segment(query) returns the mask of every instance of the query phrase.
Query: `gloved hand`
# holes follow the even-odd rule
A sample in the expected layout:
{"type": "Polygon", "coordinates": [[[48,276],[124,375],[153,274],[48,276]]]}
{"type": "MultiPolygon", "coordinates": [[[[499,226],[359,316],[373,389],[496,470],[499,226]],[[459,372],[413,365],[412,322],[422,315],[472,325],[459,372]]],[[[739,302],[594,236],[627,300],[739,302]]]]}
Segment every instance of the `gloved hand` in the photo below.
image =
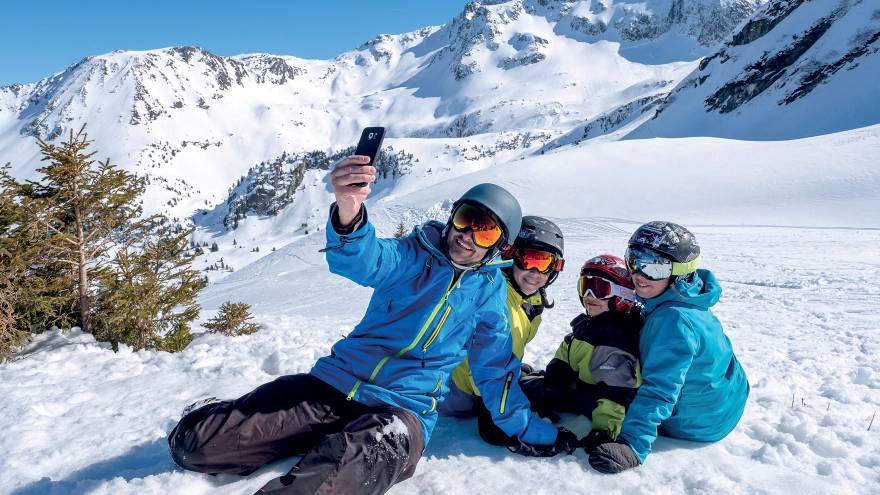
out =
{"type": "Polygon", "coordinates": [[[553,444],[547,445],[541,445],[527,444],[518,439],[518,444],[507,446],[510,451],[521,455],[535,457],[551,457],[561,453],[569,454],[573,454],[579,444],[575,434],[563,427],[557,428],[557,439],[553,444]]]}
{"type": "Polygon", "coordinates": [[[535,368],[531,365],[526,363],[521,363],[521,374],[524,375],[529,375],[533,373],[535,368]]]}
{"type": "Polygon", "coordinates": [[[592,453],[598,445],[608,443],[614,443],[614,441],[606,430],[591,430],[588,435],[581,440],[581,445],[588,454],[592,453]]]}
{"type": "Polygon", "coordinates": [[[614,474],[640,466],[640,461],[630,446],[619,440],[617,442],[598,444],[589,455],[589,464],[597,471],[607,474],[614,474]]]}

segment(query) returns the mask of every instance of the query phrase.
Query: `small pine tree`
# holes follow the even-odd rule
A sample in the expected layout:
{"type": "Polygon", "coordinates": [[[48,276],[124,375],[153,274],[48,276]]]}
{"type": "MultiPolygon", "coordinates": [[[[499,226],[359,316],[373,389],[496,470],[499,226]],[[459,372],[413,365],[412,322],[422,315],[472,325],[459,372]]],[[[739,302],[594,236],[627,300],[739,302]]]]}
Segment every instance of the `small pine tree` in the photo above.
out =
{"type": "Polygon", "coordinates": [[[210,248],[211,253],[212,252],[216,252],[219,251],[219,248],[216,242],[213,242],[210,248]]]}
{"type": "Polygon", "coordinates": [[[191,340],[190,323],[198,316],[200,307],[194,302],[198,292],[205,286],[204,279],[191,265],[195,255],[188,252],[186,241],[192,230],[175,233],[175,229],[156,229],[154,225],[146,224],[140,229],[134,229],[117,252],[112,265],[113,269],[104,273],[101,280],[103,291],[98,301],[95,335],[100,339],[111,342],[115,349],[120,342],[131,346],[136,350],[151,348],[173,352],[182,351],[191,340]]]}
{"type": "Polygon", "coordinates": [[[235,303],[227,301],[222,304],[219,313],[213,318],[203,325],[205,328],[214,333],[220,333],[229,336],[236,336],[250,334],[255,332],[259,329],[259,325],[246,321],[253,318],[250,312],[250,305],[242,302],[235,303]]]}
{"type": "Polygon", "coordinates": [[[401,238],[407,235],[409,230],[406,224],[405,224],[402,220],[397,227],[397,228],[394,234],[393,234],[395,238],[401,238]]]}
{"type": "Polygon", "coordinates": [[[28,205],[32,210],[34,218],[46,234],[44,240],[50,258],[61,264],[58,273],[53,274],[51,282],[74,288],[76,296],[72,317],[79,322],[84,331],[91,332],[93,312],[92,307],[96,287],[95,280],[107,267],[108,260],[107,253],[113,246],[115,235],[141,214],[141,207],[138,198],[144,190],[144,180],[110,164],[109,160],[97,163],[91,159],[96,153],[87,151],[91,143],[83,127],[75,134],[71,131],[69,139],[58,146],[37,139],[46,166],[37,170],[44,175],[40,182],[29,182],[30,192],[28,205]]]}

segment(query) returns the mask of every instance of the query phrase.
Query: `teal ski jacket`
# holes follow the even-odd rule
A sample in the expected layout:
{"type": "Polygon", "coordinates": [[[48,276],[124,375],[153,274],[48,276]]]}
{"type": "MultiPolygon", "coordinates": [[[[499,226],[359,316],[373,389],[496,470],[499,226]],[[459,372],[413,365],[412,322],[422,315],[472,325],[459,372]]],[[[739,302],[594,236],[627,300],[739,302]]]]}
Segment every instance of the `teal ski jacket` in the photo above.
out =
{"type": "Polygon", "coordinates": [[[519,386],[520,361],[513,353],[505,300],[506,284],[500,268],[509,265],[509,261],[494,260],[464,271],[454,269],[442,248],[444,223],[430,221],[403,238],[378,238],[372,224],[365,222],[351,234],[339,235],[328,221],[326,257],[330,270],[374,291],[363,319],[347,336],[333,345],[330,355],[319,359],[310,373],[344,393],[348,399],[372,406],[390,405],[411,411],[421,420],[426,445],[437,420],[437,406],[447,392],[450,373],[467,355],[474,379],[497,426],[509,435],[531,444],[544,445],[555,443],[557,429],[531,413],[528,401],[519,386]]]}
{"type": "Polygon", "coordinates": [[[619,438],[629,445],[644,464],[658,434],[692,441],[711,442],[722,439],[734,429],[744,410],[749,391],[746,374],[734,355],[730,341],[724,333],[720,322],[709,309],[719,301],[722,290],[714,275],[709,270],[699,269],[689,282],[682,276],[661,295],[650,299],[639,298],[644,305],[642,313],[645,319],[639,342],[643,382],[627,412],[619,438]]]}

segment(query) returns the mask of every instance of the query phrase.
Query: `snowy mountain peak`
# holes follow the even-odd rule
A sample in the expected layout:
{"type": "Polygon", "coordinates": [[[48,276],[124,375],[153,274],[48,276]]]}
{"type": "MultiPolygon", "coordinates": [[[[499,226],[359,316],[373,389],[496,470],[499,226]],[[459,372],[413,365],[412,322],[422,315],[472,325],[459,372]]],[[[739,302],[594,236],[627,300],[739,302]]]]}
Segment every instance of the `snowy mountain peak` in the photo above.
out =
{"type": "Polygon", "coordinates": [[[697,69],[680,83],[658,112],[656,118],[633,133],[631,137],[692,135],[696,133],[749,139],[784,139],[822,134],[874,124],[880,122],[880,87],[873,83],[880,72],[880,10],[875,2],[827,0],[774,0],[758,12],[735,33],[725,45],[701,61],[697,69]]]}

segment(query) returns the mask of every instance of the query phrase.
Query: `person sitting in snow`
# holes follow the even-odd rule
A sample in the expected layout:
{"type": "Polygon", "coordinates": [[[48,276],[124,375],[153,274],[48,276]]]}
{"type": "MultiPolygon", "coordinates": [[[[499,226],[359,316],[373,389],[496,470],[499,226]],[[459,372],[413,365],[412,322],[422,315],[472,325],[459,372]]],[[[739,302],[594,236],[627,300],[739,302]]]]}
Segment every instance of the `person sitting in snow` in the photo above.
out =
{"type": "MultiPolygon", "coordinates": [[[[525,347],[535,336],[541,322],[541,316],[544,309],[554,307],[544,290],[553,283],[564,267],[564,241],[562,233],[558,226],[549,220],[536,216],[524,216],[519,233],[513,245],[512,253],[505,258],[512,258],[513,265],[502,269],[506,282],[506,303],[509,316],[509,330],[512,339],[514,355],[522,361],[525,347]]],[[[481,392],[474,382],[467,358],[452,373],[449,393],[441,404],[439,413],[459,417],[477,417],[479,435],[487,442],[494,445],[518,445],[517,440],[509,436],[494,423],[492,415],[481,396],[481,392]]],[[[531,374],[531,366],[523,364],[520,386],[531,401],[534,387],[541,384],[531,374]]]]}
{"type": "Polygon", "coordinates": [[[693,234],[682,226],[669,222],[654,221],[640,226],[630,238],[625,257],[645,319],[639,342],[642,370],[642,384],[628,409],[618,439],[588,446],[589,462],[594,469],[604,473],[615,473],[636,467],[644,463],[658,434],[692,441],[713,442],[722,439],[734,429],[743,413],[749,391],[747,378],[719,321],[710,309],[721,297],[721,286],[709,270],[699,269],[700,248],[693,234]]]}
{"type": "Polygon", "coordinates": [[[291,455],[303,456],[288,473],[267,483],[258,493],[383,493],[394,484],[411,477],[437,420],[437,406],[446,393],[449,374],[467,355],[474,379],[497,426],[520,443],[514,450],[522,455],[545,456],[573,452],[577,439],[568,431],[556,428],[531,413],[529,404],[519,386],[520,362],[513,353],[504,300],[504,278],[499,270],[511,262],[497,259],[500,252],[519,231],[522,214],[517,200],[506,190],[494,184],[480,184],[467,191],[454,205],[448,222],[428,222],[403,238],[378,238],[363,203],[377,174],[366,156],[348,156],[329,175],[336,201],[331,205],[324,250],[330,271],[375,289],[364,317],[349,335],[334,344],[329,355],[319,359],[309,373],[280,377],[235,400],[206,404],[186,414],[168,437],[173,460],[186,469],[209,473],[249,474],[269,462],[291,455]]]}
{"type": "Polygon", "coordinates": [[[590,259],[582,266],[578,283],[578,294],[585,311],[571,321],[572,331],[563,340],[541,379],[533,380],[543,385],[541,393],[531,393],[532,406],[552,418],[557,412],[569,412],[583,415],[592,419],[592,430],[582,442],[588,452],[596,444],[615,440],[620,432],[627,408],[632,401],[641,382],[639,366],[639,333],[642,326],[632,282],[623,259],[605,253],[590,259]]]}

